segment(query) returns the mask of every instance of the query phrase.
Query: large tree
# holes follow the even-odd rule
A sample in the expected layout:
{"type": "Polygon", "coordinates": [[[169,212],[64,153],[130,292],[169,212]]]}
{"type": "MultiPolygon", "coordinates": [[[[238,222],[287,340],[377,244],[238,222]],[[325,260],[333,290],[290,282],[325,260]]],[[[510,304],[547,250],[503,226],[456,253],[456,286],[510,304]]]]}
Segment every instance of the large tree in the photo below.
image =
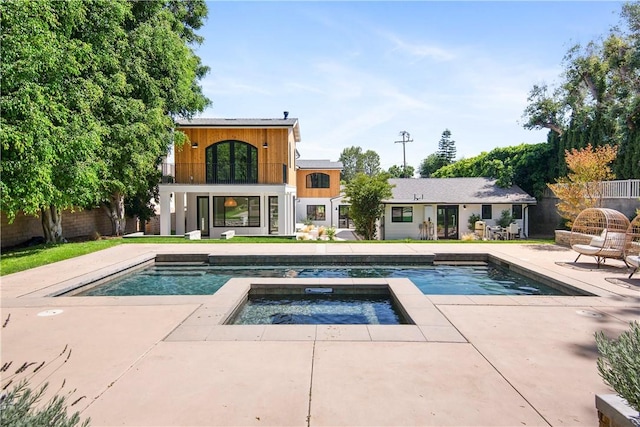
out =
{"type": "Polygon", "coordinates": [[[371,150],[367,150],[366,152],[362,153],[361,160],[362,158],[362,172],[369,176],[377,175],[381,171],[380,166],[380,156],[375,151],[371,150]]]}
{"type": "Polygon", "coordinates": [[[98,191],[100,164],[94,159],[104,130],[91,111],[92,107],[102,96],[102,88],[93,78],[97,68],[91,44],[77,35],[84,32],[101,30],[87,22],[87,16],[96,16],[96,10],[100,9],[101,21],[108,22],[121,16],[121,4],[106,2],[85,2],[78,0],[59,2],[25,1],[3,2],[1,18],[2,34],[1,40],[2,54],[0,69],[2,92],[0,98],[1,143],[2,147],[1,176],[2,209],[12,221],[20,210],[28,215],[41,215],[45,239],[49,242],[64,241],[61,224],[61,213],[63,209],[94,204],[99,200],[98,191]]]}
{"type": "Polygon", "coordinates": [[[353,219],[356,231],[366,240],[374,240],[376,237],[376,222],[382,215],[384,211],[384,207],[382,201],[392,196],[392,187],[388,182],[389,174],[383,173],[373,176],[369,176],[359,172],[345,187],[345,196],[350,204],[349,213],[349,217],[353,219]]]}
{"type": "Polygon", "coordinates": [[[351,146],[353,147],[344,148],[338,160],[343,163],[343,169],[341,173],[341,179],[347,183],[351,181],[359,173],[363,173],[369,176],[374,176],[380,172],[380,157],[375,151],[371,150],[364,152],[360,146],[351,146]]]}
{"type": "Polygon", "coordinates": [[[362,147],[353,146],[343,149],[338,160],[342,163],[343,167],[341,174],[341,180],[342,180],[348,183],[356,176],[358,172],[362,172],[362,147]]]}
{"type": "Polygon", "coordinates": [[[549,166],[556,176],[564,176],[567,172],[564,156],[566,150],[585,148],[590,143],[596,146],[611,144],[619,146],[618,155],[612,167],[619,178],[628,179],[640,176],[640,2],[626,3],[621,9],[622,25],[611,29],[610,33],[602,39],[583,45],[576,45],[569,49],[564,59],[564,70],[560,86],[552,90],[543,84],[533,86],[523,116],[523,126],[528,129],[550,128],[548,140],[557,154],[549,166]]]}
{"type": "Polygon", "coordinates": [[[137,212],[149,212],[149,203],[158,181],[158,165],[172,142],[179,144],[184,138],[183,133],[173,133],[174,117],[187,117],[204,109],[208,102],[197,82],[208,72],[192,49],[202,40],[196,33],[207,13],[205,1],[161,0],[134,2],[124,0],[47,2],[35,0],[3,3],[2,24],[2,179],[2,207],[11,220],[18,211],[42,217],[44,233],[47,241],[63,241],[60,212],[65,208],[105,206],[113,225],[114,235],[124,231],[125,205],[134,207],[137,212]]]}
{"type": "Polygon", "coordinates": [[[198,82],[206,73],[208,69],[202,65],[192,46],[202,41],[195,31],[200,28],[207,13],[206,5],[203,0],[182,1],[172,0],[157,0],[132,3],[131,10],[123,24],[125,32],[118,45],[104,59],[111,68],[111,79],[105,83],[106,89],[98,113],[107,131],[101,152],[101,159],[106,164],[102,181],[102,203],[112,223],[114,234],[121,235],[125,227],[125,206],[137,207],[135,213],[149,212],[149,204],[159,177],[158,166],[171,144],[176,142],[173,131],[175,116],[187,117],[204,109],[209,102],[203,95],[198,82]]]}
{"type": "Polygon", "coordinates": [[[437,156],[441,158],[445,165],[450,164],[454,161],[456,156],[456,152],[455,141],[451,139],[452,132],[448,129],[445,129],[442,134],[438,146],[437,156]]]}
{"type": "Polygon", "coordinates": [[[451,164],[438,169],[432,176],[441,178],[450,177],[481,177],[494,178],[499,186],[508,187],[514,184],[536,197],[541,197],[547,183],[553,180],[554,176],[547,166],[554,155],[551,145],[544,143],[537,144],[523,144],[516,146],[496,148],[489,152],[483,152],[477,156],[459,160],[451,164]]]}
{"type": "Polygon", "coordinates": [[[451,139],[452,132],[448,129],[444,130],[438,143],[438,149],[436,152],[429,155],[420,163],[419,169],[420,177],[423,178],[429,178],[439,169],[443,167],[454,163],[456,152],[455,141],[451,139]]]}
{"type": "Polygon", "coordinates": [[[435,153],[432,153],[423,160],[419,167],[420,178],[428,178],[432,176],[436,171],[442,167],[447,165],[444,158],[435,153]]]}
{"type": "Polygon", "coordinates": [[[387,171],[391,178],[413,178],[415,171],[413,166],[407,165],[406,170],[403,166],[393,165],[387,171]]]}

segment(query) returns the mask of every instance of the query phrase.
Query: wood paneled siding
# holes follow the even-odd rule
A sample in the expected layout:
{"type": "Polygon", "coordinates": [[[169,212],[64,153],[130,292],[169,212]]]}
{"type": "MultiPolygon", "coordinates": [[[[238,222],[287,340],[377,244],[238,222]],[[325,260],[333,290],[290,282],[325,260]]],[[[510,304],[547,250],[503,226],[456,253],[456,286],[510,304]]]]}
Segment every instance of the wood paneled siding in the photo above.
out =
{"type": "Polygon", "coordinates": [[[297,181],[298,185],[297,190],[297,197],[300,198],[306,197],[307,198],[328,198],[340,196],[340,170],[329,170],[297,169],[297,181]],[[307,188],[307,175],[314,173],[321,173],[329,175],[330,183],[329,188],[307,188]]]}
{"type": "Polygon", "coordinates": [[[290,159],[294,155],[289,153],[291,147],[295,151],[295,143],[292,130],[285,128],[218,128],[196,127],[180,127],[179,130],[186,134],[189,140],[181,147],[175,147],[175,182],[180,183],[206,183],[206,148],[216,143],[231,140],[244,142],[256,147],[258,160],[258,184],[283,184],[283,168],[286,168],[287,184],[295,186],[295,172],[294,165],[290,164],[290,159]],[[192,148],[192,143],[198,143],[198,148],[192,148]],[[268,148],[262,148],[266,141],[268,148]]]}

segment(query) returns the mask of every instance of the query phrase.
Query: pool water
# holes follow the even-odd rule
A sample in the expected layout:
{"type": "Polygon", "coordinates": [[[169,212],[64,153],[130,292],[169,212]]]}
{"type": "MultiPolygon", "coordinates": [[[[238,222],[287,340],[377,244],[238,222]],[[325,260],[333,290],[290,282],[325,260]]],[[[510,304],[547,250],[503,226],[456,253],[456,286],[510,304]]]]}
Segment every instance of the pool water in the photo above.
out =
{"type": "Polygon", "coordinates": [[[561,291],[515,273],[507,269],[494,264],[480,265],[446,265],[424,266],[337,267],[323,266],[319,267],[299,266],[220,267],[216,266],[179,266],[157,265],[146,268],[77,294],[83,296],[181,295],[209,295],[214,293],[231,278],[250,277],[275,278],[408,278],[425,294],[460,295],[564,295],[561,291]]]}
{"type": "Polygon", "coordinates": [[[406,324],[407,322],[394,307],[389,296],[366,295],[272,295],[250,296],[248,300],[237,312],[229,324],[251,325],[260,324],[374,324],[389,325],[406,324]]]}

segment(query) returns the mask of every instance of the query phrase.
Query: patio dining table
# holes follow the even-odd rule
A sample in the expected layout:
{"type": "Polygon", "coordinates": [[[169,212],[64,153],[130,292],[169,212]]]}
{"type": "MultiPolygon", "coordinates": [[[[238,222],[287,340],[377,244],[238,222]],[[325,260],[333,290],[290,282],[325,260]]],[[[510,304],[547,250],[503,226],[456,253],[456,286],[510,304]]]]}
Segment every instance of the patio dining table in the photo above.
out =
{"type": "Polygon", "coordinates": [[[488,226],[487,229],[487,234],[490,240],[505,240],[507,237],[507,229],[499,226],[488,226]]]}

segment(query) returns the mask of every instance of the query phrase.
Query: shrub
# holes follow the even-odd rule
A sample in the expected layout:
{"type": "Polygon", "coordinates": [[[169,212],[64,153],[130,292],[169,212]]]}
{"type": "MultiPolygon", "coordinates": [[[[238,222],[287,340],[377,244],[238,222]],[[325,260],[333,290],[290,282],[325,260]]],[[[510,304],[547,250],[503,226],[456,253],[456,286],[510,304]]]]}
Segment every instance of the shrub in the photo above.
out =
{"type": "Polygon", "coordinates": [[[326,229],[326,234],[329,239],[329,240],[333,241],[335,238],[336,233],[336,229],[334,227],[330,227],[326,229]]]}
{"type": "MultiPolygon", "coordinates": [[[[72,427],[77,426],[80,422],[80,417],[78,411],[69,416],[67,413],[67,396],[56,395],[43,407],[39,407],[38,403],[47,389],[48,385],[44,384],[40,389],[34,392],[28,386],[26,381],[21,381],[8,392],[0,397],[0,425],[5,426],[21,426],[44,427],[52,426],[61,427],[72,427]]],[[[87,419],[79,425],[84,427],[89,425],[90,420],[87,419]]]]}
{"type": "Polygon", "coordinates": [[[600,356],[597,361],[598,372],[606,384],[612,387],[619,396],[625,399],[632,408],[640,412],[640,323],[636,321],[630,323],[631,329],[623,332],[617,339],[608,340],[601,331],[595,334],[595,339],[600,356]]]}
{"type": "Polygon", "coordinates": [[[497,223],[500,227],[504,228],[508,227],[512,222],[513,218],[510,211],[508,209],[504,209],[506,210],[501,211],[501,215],[499,219],[498,218],[497,223]]]}
{"type": "Polygon", "coordinates": [[[468,223],[468,229],[473,232],[475,231],[475,223],[481,219],[480,215],[474,213],[469,216],[468,223]]]}

